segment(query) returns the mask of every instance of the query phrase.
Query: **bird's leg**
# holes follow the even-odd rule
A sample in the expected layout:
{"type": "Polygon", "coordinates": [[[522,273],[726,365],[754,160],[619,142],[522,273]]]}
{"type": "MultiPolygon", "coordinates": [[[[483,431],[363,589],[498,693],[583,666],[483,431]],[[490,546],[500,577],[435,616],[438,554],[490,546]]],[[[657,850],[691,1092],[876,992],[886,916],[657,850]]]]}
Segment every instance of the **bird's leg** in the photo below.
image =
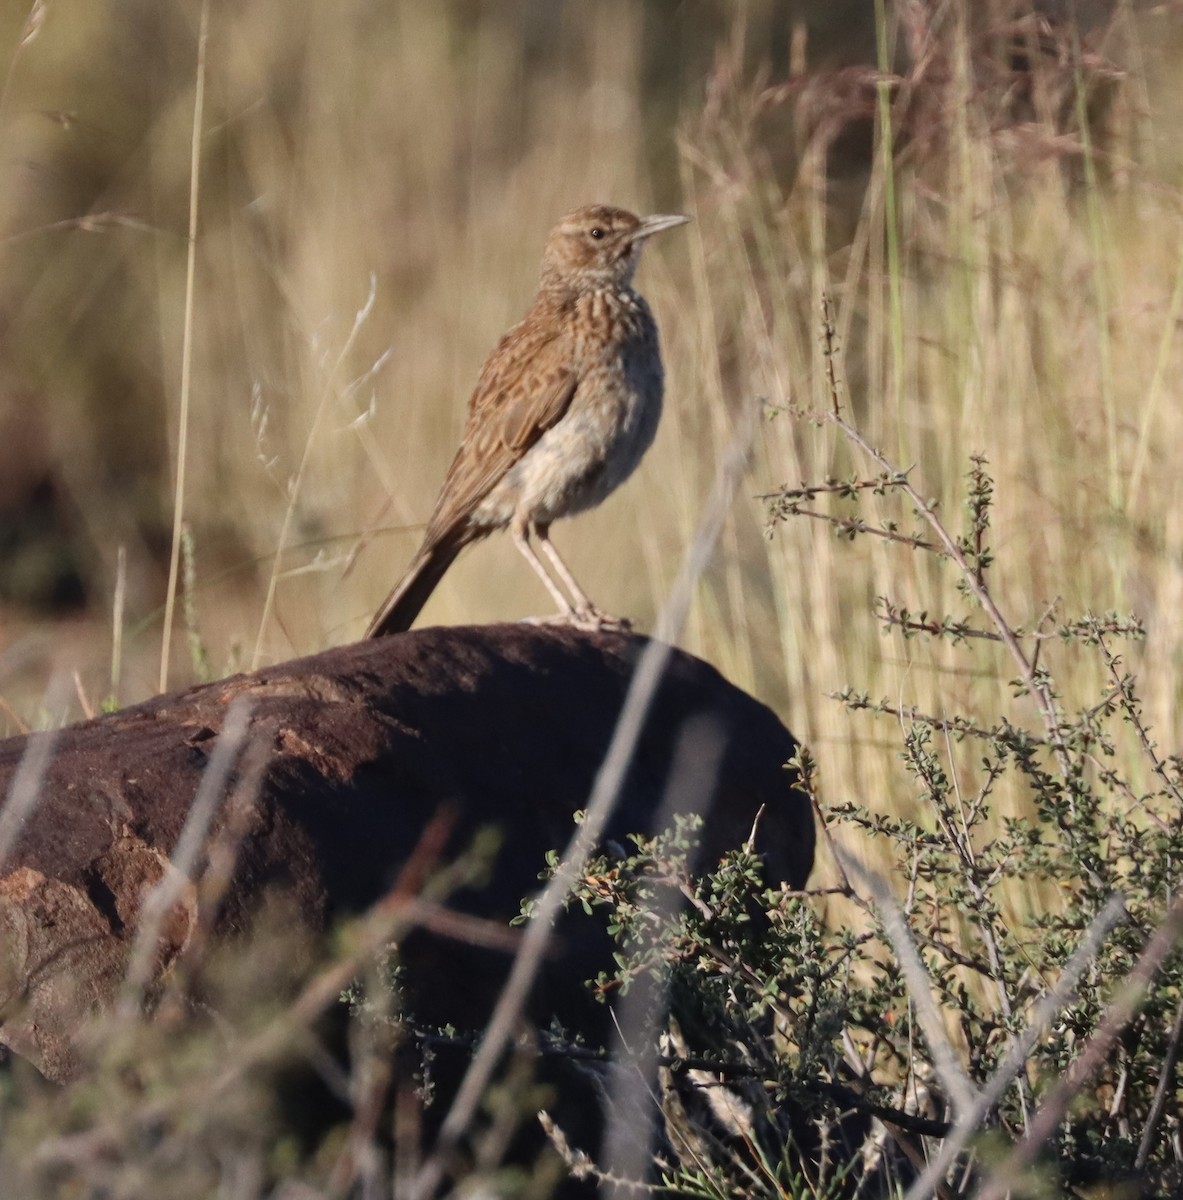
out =
{"type": "Polygon", "coordinates": [[[575,603],[576,610],[582,614],[591,614],[596,612],[594,605],[575,579],[549,538],[549,524],[535,524],[533,528],[541,548],[554,568],[555,573],[569,592],[575,603]]]}
{"type": "MultiPolygon", "coordinates": [[[[529,522],[515,519],[511,526],[511,535],[517,548],[542,581],[560,609],[562,615],[566,620],[580,616],[570,600],[556,584],[535,552],[529,541],[529,522]]],[[[540,532],[540,539],[546,547],[550,545],[540,532]]],[[[573,594],[582,595],[577,588],[573,594]]]]}
{"type": "Polygon", "coordinates": [[[535,523],[534,529],[540,545],[553,567],[556,573],[575,601],[577,621],[595,627],[629,628],[629,622],[621,618],[617,618],[603,612],[597,608],[576,581],[554,545],[549,538],[549,524],[535,523]]]}

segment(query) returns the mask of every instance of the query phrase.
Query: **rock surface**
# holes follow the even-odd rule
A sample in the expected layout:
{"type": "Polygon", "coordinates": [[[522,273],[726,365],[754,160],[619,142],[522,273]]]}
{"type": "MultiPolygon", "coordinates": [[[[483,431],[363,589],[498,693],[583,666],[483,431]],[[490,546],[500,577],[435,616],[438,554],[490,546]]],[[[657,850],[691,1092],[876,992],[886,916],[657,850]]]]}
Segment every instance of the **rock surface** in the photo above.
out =
{"type": "MultiPolygon", "coordinates": [[[[485,825],[500,829],[502,844],[486,880],[448,898],[451,906],[486,917],[509,918],[538,883],[546,851],[567,845],[575,811],[585,806],[644,640],[630,635],[505,625],[425,630],[337,649],[165,697],[65,729],[55,736],[35,805],[5,854],[0,880],[0,1040],[53,1080],[66,1080],[79,1068],[74,1036],[86,1014],[110,1006],[125,975],[143,894],[165,874],[233,701],[249,701],[247,733],[218,789],[208,844],[234,824],[235,869],[213,915],[201,912],[198,885],[210,855],[200,853],[162,921],[151,972],[158,975],[174,963],[203,919],[220,934],[245,929],[262,896],[280,890],[312,930],[366,909],[387,893],[434,813],[447,804],[453,816],[449,850],[460,852],[485,825]]],[[[758,812],[756,842],[770,879],[801,887],[813,863],[813,815],[784,768],[796,745],[774,714],[696,658],[673,653],[607,835],[618,841],[651,826],[670,781],[694,806],[708,805],[702,852],[707,861],[747,840],[758,812]]],[[[416,952],[433,1020],[479,1021],[507,954],[427,936],[416,952]]],[[[577,937],[550,965],[537,990],[539,1017],[571,1001],[588,973],[588,944],[577,937]]],[[[6,796],[31,739],[0,742],[0,788],[6,796]]]]}

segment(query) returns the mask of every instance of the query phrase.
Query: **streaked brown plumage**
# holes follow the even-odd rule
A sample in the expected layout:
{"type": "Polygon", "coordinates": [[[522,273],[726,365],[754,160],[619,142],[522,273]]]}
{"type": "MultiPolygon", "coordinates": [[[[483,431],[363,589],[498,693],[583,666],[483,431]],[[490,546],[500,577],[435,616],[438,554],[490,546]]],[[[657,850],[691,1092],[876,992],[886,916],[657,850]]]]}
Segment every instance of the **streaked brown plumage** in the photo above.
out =
{"type": "Polygon", "coordinates": [[[653,440],[661,413],[663,374],[656,327],[646,301],[631,287],[641,246],[648,236],[687,221],[681,216],[639,217],[617,208],[593,204],[565,217],[548,236],[537,295],[524,319],[505,334],[484,365],[470,403],[462,442],[447,474],[421,546],[406,573],[373,619],[366,636],[373,637],[407,630],[462,547],[508,525],[515,542],[559,606],[562,618],[599,625],[611,621],[592,605],[548,539],[551,522],[595,506],[630,475],[653,440]],[[528,540],[533,533],[570,599],[547,571],[528,540]]]}

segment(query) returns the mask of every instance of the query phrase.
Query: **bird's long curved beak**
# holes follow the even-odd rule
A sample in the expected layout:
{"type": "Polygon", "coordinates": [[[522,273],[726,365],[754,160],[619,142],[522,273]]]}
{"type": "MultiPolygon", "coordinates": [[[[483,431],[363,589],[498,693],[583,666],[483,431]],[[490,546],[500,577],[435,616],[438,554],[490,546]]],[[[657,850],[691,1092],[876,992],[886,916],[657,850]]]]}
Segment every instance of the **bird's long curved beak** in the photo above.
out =
{"type": "Polygon", "coordinates": [[[654,234],[689,222],[691,218],[684,215],[672,214],[674,215],[653,215],[642,218],[640,225],[633,235],[634,239],[647,238],[654,234]]]}

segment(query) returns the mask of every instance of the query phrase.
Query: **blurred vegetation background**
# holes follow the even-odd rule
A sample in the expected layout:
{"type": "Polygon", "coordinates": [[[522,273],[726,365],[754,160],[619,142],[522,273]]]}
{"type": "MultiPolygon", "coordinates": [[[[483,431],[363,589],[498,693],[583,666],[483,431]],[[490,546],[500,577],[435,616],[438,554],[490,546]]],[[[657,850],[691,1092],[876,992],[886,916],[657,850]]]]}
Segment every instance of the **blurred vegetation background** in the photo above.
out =
{"type": "MultiPolygon", "coordinates": [[[[309,653],[354,637],[410,557],[458,438],[468,395],[484,356],[530,301],[545,231],[569,208],[594,200],[694,215],[694,225],[650,249],[639,277],[661,324],[668,370],[667,417],[641,473],[599,510],[556,530],[578,576],[598,602],[651,628],[741,405],[826,406],[819,306],[831,297],[851,413],[923,490],[957,510],[971,453],[985,454],[996,477],[994,592],[1014,622],[1033,628],[1047,613],[1136,608],[1148,623],[1146,648],[1131,653],[1152,728],[1174,734],[1181,649],[1179,321],[1183,292],[1182,24],[1178,4],[989,4],[670,0],[442,0],[209,3],[197,189],[190,172],[202,4],[150,0],[4,0],[0,18],[0,721],[6,731],[149,696],[157,687],[173,516],[186,327],[191,338],[185,519],[192,558],[167,684],[309,653]],[[191,196],[198,205],[192,309],[185,308],[191,196]]],[[[827,794],[907,809],[911,786],[896,778],[887,734],[828,697],[848,684],[925,712],[996,713],[1009,697],[1008,665],[988,647],[954,658],[944,643],[882,638],[873,609],[877,595],[917,611],[967,612],[953,578],[893,547],[848,543],[804,520],[763,536],[762,491],[854,472],[833,432],[784,415],[765,424],[749,480],[697,602],[684,644],[772,705],[818,757],[827,794]]],[[[548,600],[503,538],[473,549],[446,578],[424,620],[479,623],[548,610],[548,600]]],[[[1085,701],[1106,686],[1097,670],[1065,663],[1057,676],[1085,701]]]]}

